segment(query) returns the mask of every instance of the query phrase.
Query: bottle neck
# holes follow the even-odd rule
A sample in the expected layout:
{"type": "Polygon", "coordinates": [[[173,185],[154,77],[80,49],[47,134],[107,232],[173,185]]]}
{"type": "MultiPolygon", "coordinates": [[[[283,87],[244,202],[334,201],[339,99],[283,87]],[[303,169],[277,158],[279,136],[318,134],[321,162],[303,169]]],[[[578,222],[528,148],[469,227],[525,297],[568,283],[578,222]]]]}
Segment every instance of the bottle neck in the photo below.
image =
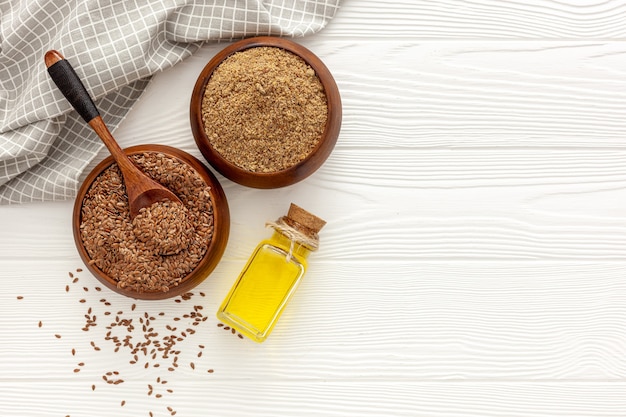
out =
{"type": "Polygon", "coordinates": [[[311,250],[297,241],[293,241],[288,237],[282,233],[278,230],[274,230],[274,232],[270,240],[272,243],[290,253],[294,256],[303,258],[307,258],[311,251],[311,250]]]}

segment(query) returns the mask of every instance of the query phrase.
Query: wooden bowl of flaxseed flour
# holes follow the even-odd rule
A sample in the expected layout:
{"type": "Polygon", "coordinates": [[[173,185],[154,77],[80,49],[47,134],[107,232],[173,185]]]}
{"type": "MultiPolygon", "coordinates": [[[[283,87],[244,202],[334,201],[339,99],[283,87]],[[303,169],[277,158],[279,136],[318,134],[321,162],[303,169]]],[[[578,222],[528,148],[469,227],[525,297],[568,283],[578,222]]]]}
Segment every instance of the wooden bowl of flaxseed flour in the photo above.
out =
{"type": "Polygon", "coordinates": [[[161,145],[139,145],[124,150],[136,165],[150,177],[174,192],[182,202],[174,208],[167,206],[173,202],[155,203],[131,219],[126,190],[121,173],[112,157],[106,158],[89,173],[79,190],[73,210],[73,231],[75,243],[82,260],[94,276],[113,291],[136,299],[163,299],[186,293],[203,281],[219,263],[227,244],[230,227],[229,207],[223,190],[215,176],[196,158],[178,149],[161,145]]]}
{"type": "Polygon", "coordinates": [[[242,185],[258,188],[276,188],[290,185],[302,180],[316,171],[327,159],[335,146],[341,126],[342,110],[340,94],[331,73],[318,57],[304,47],[287,39],[275,37],[256,37],[235,42],[215,55],[200,73],[192,93],[190,108],[190,118],[193,135],[199,149],[210,165],[227,178],[242,185]]]}

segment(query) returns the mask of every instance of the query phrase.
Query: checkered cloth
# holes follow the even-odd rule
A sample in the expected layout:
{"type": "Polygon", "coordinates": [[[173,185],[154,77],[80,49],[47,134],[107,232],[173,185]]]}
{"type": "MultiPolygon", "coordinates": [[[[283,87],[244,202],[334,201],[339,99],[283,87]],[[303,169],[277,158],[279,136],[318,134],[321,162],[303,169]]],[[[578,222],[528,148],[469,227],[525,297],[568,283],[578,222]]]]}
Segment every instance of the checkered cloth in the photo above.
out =
{"type": "Polygon", "coordinates": [[[323,28],[336,12],[340,0],[91,0],[16,0],[0,2],[0,204],[69,199],[76,195],[79,175],[102,148],[103,144],[71,107],[49,78],[43,60],[45,51],[56,48],[69,60],[92,96],[108,126],[114,130],[148,84],[151,75],[172,66],[194,53],[207,40],[230,40],[257,35],[302,36],[313,33],[323,28]]]}

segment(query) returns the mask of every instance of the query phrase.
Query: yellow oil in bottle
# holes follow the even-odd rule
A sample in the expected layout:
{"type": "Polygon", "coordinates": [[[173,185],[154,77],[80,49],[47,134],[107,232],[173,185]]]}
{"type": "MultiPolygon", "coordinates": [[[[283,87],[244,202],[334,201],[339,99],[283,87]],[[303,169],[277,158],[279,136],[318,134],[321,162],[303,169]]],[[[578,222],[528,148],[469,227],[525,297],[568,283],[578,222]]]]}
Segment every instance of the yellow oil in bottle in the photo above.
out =
{"type": "Polygon", "coordinates": [[[298,244],[289,258],[290,240],[276,231],[271,239],[261,242],[256,249],[237,280],[219,311],[218,318],[248,337],[259,342],[265,340],[273,328],[289,300],[295,291],[307,268],[306,257],[309,251],[298,244]]]}
{"type": "Polygon", "coordinates": [[[317,232],[326,222],[313,216],[318,223],[298,217],[299,209],[310,217],[311,215],[293,204],[288,216],[280,219],[286,220],[279,226],[275,226],[275,230],[271,238],[261,242],[256,248],[216,314],[218,319],[253,340],[263,342],[273,329],[287,304],[293,295],[307,269],[307,258],[311,251],[316,249],[317,232]],[[299,233],[298,228],[312,233],[313,239],[299,233]],[[298,219],[301,223],[291,220],[291,217],[298,219]],[[313,225],[316,229],[305,226],[313,225]],[[311,242],[316,244],[311,248],[311,242]]]}

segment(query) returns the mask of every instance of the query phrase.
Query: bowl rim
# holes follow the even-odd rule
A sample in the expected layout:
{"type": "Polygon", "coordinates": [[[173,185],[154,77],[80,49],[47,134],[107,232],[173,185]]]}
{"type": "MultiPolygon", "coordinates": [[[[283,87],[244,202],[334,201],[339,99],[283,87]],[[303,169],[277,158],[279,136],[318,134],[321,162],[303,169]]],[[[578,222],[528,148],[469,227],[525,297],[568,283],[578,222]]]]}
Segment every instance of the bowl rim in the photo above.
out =
{"type": "Polygon", "coordinates": [[[317,170],[325,161],[333,150],[338,138],[342,120],[342,106],[341,99],[337,85],[331,73],[324,63],[315,54],[305,47],[286,38],[273,36],[257,36],[237,41],[221,50],[208,62],[200,73],[193,88],[190,104],[190,120],[192,132],[197,145],[202,154],[210,165],[225,177],[242,185],[257,188],[277,188],[293,184],[302,180],[317,170]],[[323,87],[327,100],[327,121],[319,143],[303,160],[283,170],[271,172],[255,172],[246,170],[236,165],[225,158],[214,149],[205,133],[201,107],[206,87],[215,69],[226,59],[235,53],[256,47],[277,47],[292,53],[304,60],[315,72],[323,87]]]}
{"type": "Polygon", "coordinates": [[[199,159],[184,151],[167,145],[144,144],[129,147],[124,149],[125,153],[130,156],[138,153],[151,152],[161,153],[174,158],[192,167],[209,185],[213,211],[213,234],[206,252],[196,267],[174,287],[165,292],[158,291],[150,292],[139,292],[129,289],[118,288],[116,281],[91,262],[91,258],[83,244],[80,228],[82,217],[82,203],[94,180],[106,169],[115,163],[113,157],[109,156],[96,165],[88,174],[78,190],[72,211],[72,226],[75,245],[83,262],[89,271],[102,283],[113,291],[126,296],[137,299],[155,300],[169,298],[186,293],[206,279],[218,264],[226,248],[230,232],[230,212],[226,196],[223,189],[215,176],[199,159]]]}

